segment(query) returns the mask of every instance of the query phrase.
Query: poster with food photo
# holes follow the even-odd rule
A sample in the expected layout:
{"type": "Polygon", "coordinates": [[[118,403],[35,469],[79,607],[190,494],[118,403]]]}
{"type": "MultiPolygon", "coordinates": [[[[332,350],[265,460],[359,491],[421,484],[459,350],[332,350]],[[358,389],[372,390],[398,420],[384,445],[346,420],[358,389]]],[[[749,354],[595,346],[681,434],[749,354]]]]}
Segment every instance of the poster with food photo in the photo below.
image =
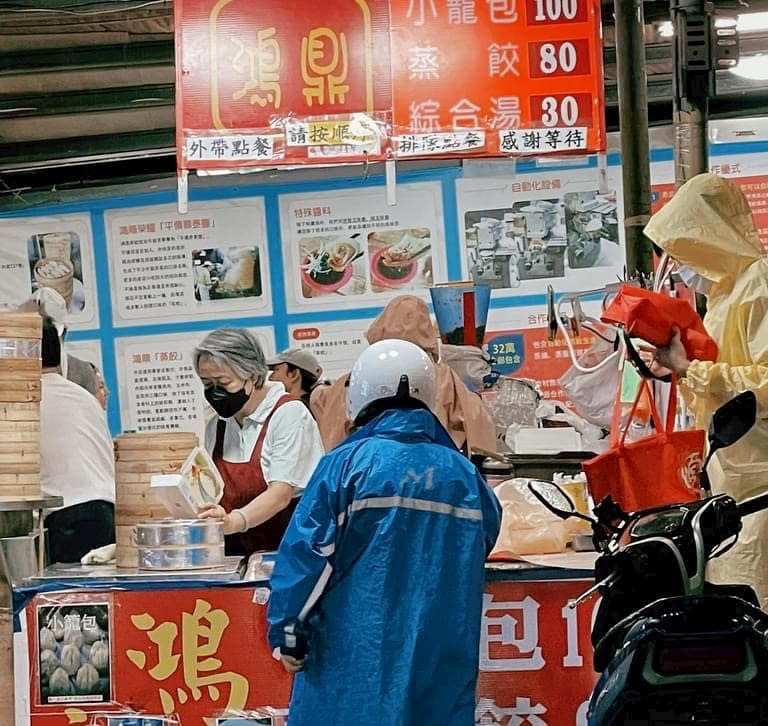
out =
{"type": "Polygon", "coordinates": [[[16,220],[12,218],[0,220],[0,305],[17,305],[26,302],[36,290],[44,288],[55,291],[63,299],[68,314],[67,325],[74,329],[98,326],[91,223],[89,215],[64,215],[60,217],[34,217],[16,220]]]}
{"type": "Polygon", "coordinates": [[[110,633],[110,607],[108,603],[89,602],[76,604],[39,606],[36,611],[38,694],[39,704],[107,703],[112,700],[110,633]]]}
{"type": "Polygon", "coordinates": [[[142,323],[171,323],[198,319],[202,315],[209,319],[222,319],[246,315],[270,315],[271,298],[269,285],[266,224],[263,198],[244,198],[191,203],[187,214],[180,214],[174,205],[159,205],[116,210],[105,213],[114,307],[114,323],[118,327],[142,323]]]}
{"type": "Polygon", "coordinates": [[[621,214],[622,204],[619,166],[602,171],[598,169],[570,170],[548,173],[520,174],[514,177],[474,178],[457,180],[457,203],[463,252],[463,267],[466,277],[497,290],[524,295],[544,293],[549,283],[559,292],[596,288],[622,275],[625,257],[622,234],[621,214]]]}
{"type": "Polygon", "coordinates": [[[446,258],[442,211],[442,192],[438,182],[398,185],[396,205],[388,206],[384,186],[316,193],[309,198],[305,195],[285,195],[280,198],[282,239],[288,311],[305,312],[309,309],[343,309],[350,304],[343,299],[352,296],[356,307],[381,307],[389,298],[408,293],[428,297],[428,290],[434,282],[445,281],[446,258]]]}

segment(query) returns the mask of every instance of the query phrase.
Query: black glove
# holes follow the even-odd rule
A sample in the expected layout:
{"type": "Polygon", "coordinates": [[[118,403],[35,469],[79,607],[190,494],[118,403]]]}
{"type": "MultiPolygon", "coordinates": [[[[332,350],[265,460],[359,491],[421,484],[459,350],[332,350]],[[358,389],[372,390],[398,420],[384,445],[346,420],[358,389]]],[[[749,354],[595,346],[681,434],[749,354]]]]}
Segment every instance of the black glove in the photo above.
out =
{"type": "Polygon", "coordinates": [[[280,646],[280,651],[281,655],[289,656],[302,661],[307,655],[309,643],[308,631],[304,623],[298,620],[292,620],[284,626],[284,635],[285,639],[284,644],[280,646]]]}

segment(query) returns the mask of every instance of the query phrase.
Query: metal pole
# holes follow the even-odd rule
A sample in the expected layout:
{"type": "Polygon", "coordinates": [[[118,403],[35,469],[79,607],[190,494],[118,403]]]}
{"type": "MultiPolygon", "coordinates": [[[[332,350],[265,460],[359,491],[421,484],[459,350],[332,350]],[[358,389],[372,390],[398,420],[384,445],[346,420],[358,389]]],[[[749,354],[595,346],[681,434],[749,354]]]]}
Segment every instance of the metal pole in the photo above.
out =
{"type": "Polygon", "coordinates": [[[642,0],[614,0],[617,70],[622,166],[624,215],[627,274],[631,276],[638,272],[649,274],[652,270],[652,250],[650,242],[642,232],[650,217],[651,209],[651,198],[645,46],[645,26],[642,0]]]}
{"type": "MultiPolygon", "coordinates": [[[[714,95],[715,85],[712,27],[713,4],[704,0],[671,0],[670,8],[674,34],[673,114],[675,183],[679,187],[694,176],[709,171],[708,127],[708,104],[710,95],[714,95]]],[[[696,294],[696,308],[702,318],[706,311],[706,297],[696,294]]]]}
{"type": "Polygon", "coordinates": [[[712,4],[703,0],[672,0],[670,8],[674,32],[674,82],[673,105],[675,177],[676,186],[680,186],[693,177],[709,170],[707,122],[709,97],[714,91],[714,76],[711,41],[712,4]]]}

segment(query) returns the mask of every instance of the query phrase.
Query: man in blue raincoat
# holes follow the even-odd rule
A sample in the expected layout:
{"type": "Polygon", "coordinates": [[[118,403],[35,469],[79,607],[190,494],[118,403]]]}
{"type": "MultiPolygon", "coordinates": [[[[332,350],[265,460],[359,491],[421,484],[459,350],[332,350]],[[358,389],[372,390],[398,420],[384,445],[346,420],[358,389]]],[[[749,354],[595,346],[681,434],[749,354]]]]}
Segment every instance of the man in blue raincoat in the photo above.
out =
{"type": "Polygon", "coordinates": [[[463,457],[431,411],[435,392],[434,363],[419,347],[403,340],[383,340],[367,348],[350,373],[348,400],[350,419],[360,428],[321,460],[281,542],[274,571],[269,612],[269,641],[280,650],[286,668],[297,673],[290,707],[289,726],[350,726],[366,723],[378,726],[472,726],[474,717],[485,559],[495,543],[501,519],[499,503],[475,467],[463,457]]]}

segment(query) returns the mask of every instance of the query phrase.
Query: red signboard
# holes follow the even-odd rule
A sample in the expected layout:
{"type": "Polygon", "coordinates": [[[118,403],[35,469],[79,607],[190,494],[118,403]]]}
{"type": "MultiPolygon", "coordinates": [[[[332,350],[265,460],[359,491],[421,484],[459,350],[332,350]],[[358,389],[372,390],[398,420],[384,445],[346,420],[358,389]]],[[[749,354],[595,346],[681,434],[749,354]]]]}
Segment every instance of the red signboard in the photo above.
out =
{"type": "Polygon", "coordinates": [[[535,154],[600,150],[604,148],[603,82],[599,0],[346,0],[330,3],[302,0],[290,3],[271,0],[178,0],[174,3],[177,47],[177,140],[180,169],[316,163],[364,158],[535,154]]]}
{"type": "Polygon", "coordinates": [[[484,151],[489,154],[534,153],[604,148],[602,50],[600,31],[600,2],[589,0],[392,0],[392,18],[395,133],[401,135],[469,128],[486,130],[484,151]]]}
{"type": "Polygon", "coordinates": [[[331,3],[303,0],[292,2],[254,2],[250,0],[178,0],[174,3],[177,51],[177,142],[182,168],[255,165],[281,160],[293,162],[314,160],[312,148],[334,146],[342,157],[345,146],[352,150],[378,144],[382,135],[386,136],[391,110],[391,89],[389,53],[389,0],[341,0],[331,3]]]}
{"type": "MultiPolygon", "coordinates": [[[[202,726],[223,715],[256,711],[277,726],[284,724],[290,697],[291,678],[274,658],[266,641],[266,588],[211,587],[165,591],[121,590],[103,592],[71,591],[38,595],[26,607],[26,623],[29,636],[31,726],[67,726],[80,723],[98,726],[134,725],[131,714],[168,719],[167,725],[202,726]]],[[[589,581],[489,581],[485,588],[480,650],[476,723],[485,725],[530,723],[539,726],[584,723],[585,703],[596,677],[591,668],[589,631],[594,600],[574,611],[566,604],[590,585],[589,581]]]]}

